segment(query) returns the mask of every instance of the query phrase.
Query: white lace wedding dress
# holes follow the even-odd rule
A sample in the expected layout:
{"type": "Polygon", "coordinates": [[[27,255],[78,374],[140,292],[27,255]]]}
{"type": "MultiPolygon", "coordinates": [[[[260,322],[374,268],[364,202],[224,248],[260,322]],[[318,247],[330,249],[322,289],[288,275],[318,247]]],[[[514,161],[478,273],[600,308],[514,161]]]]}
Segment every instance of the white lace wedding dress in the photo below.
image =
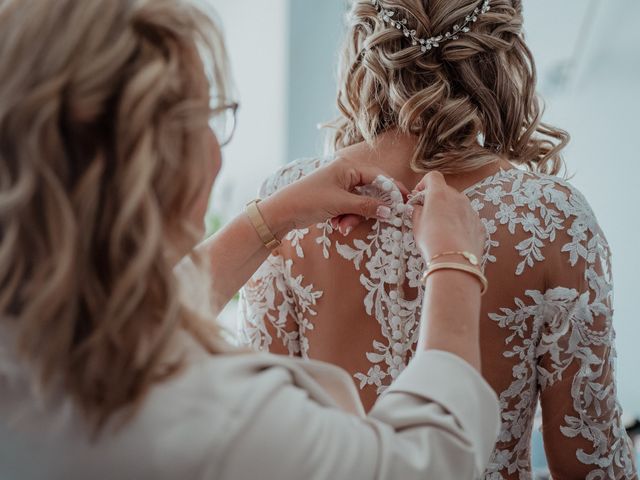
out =
{"type": "MultiPolygon", "coordinates": [[[[499,395],[502,413],[502,430],[485,479],[531,479],[530,442],[532,425],[538,402],[542,409],[545,447],[554,478],[618,479],[636,478],[630,442],[621,424],[621,410],[617,401],[614,371],[614,332],[612,326],[612,289],[609,247],[587,202],[573,186],[555,177],[513,169],[499,172],[465,190],[489,233],[483,263],[491,288],[483,299],[481,325],[483,374],[499,395]]],[[[345,239],[327,223],[291,232],[281,247],[266,261],[241,293],[240,342],[258,349],[329,361],[351,371],[368,408],[402,370],[414,354],[423,293],[419,280],[425,267],[411,233],[411,216],[394,184],[381,185],[367,190],[394,206],[394,217],[387,222],[368,222],[345,239]]],[[[259,196],[265,197],[331,160],[306,159],[286,166],[264,184],[259,196]]]]}

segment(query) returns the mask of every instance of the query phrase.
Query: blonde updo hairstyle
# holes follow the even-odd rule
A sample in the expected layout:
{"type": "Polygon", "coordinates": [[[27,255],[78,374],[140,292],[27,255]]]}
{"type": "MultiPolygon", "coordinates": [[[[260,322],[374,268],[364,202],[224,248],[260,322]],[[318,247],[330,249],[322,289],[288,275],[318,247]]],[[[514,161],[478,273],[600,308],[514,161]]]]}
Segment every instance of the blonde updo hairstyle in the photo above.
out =
{"type": "MultiPolygon", "coordinates": [[[[341,115],[331,126],[336,130],[332,143],[337,150],[363,141],[372,142],[379,133],[395,128],[418,137],[418,143],[411,164],[416,172],[435,170],[453,174],[472,170],[496,161],[499,155],[515,163],[544,173],[557,174],[562,168],[561,151],[569,141],[565,131],[541,123],[542,109],[535,91],[536,73],[533,57],[523,37],[522,0],[492,0],[490,11],[479,16],[469,32],[426,53],[408,39],[403,32],[380,19],[372,0],[354,0],[349,17],[347,40],[343,50],[340,73],[338,104],[341,115]]],[[[419,38],[428,38],[449,32],[483,2],[476,0],[380,0],[381,7],[395,11],[395,19],[406,19],[409,29],[415,29],[419,38]]]]}
{"type": "Polygon", "coordinates": [[[210,110],[209,83],[215,85],[219,102],[227,95],[226,60],[222,39],[210,16],[192,2],[185,0],[8,0],[0,3],[0,230],[0,328],[15,333],[20,360],[38,373],[39,387],[60,387],[71,396],[98,428],[117,410],[138,404],[150,387],[180,369],[181,361],[166,360],[177,330],[182,329],[212,353],[215,349],[205,323],[181,303],[169,253],[179,245],[195,244],[193,225],[186,221],[196,200],[208,186],[202,174],[211,158],[204,150],[210,110]]]}

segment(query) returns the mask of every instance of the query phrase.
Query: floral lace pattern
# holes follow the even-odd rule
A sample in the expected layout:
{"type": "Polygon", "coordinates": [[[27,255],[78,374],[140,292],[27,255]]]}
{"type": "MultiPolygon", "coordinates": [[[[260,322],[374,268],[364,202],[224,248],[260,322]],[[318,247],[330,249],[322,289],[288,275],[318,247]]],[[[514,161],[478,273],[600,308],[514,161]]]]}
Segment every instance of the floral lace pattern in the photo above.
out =
{"type": "Polygon", "coordinates": [[[271,325],[277,336],[287,348],[290,355],[300,355],[306,358],[308,350],[308,340],[305,335],[308,330],[313,330],[313,324],[308,318],[316,315],[314,308],[318,299],[322,296],[322,292],[314,291],[313,285],[303,286],[303,280],[302,276],[293,277],[291,273],[293,262],[277,256],[270,256],[256,273],[255,278],[260,287],[253,289],[244,289],[241,295],[241,305],[246,306],[243,314],[244,318],[260,318],[262,321],[247,322],[239,334],[239,343],[250,346],[256,350],[267,350],[273,339],[265,325],[271,325]],[[276,292],[284,292],[283,297],[276,304],[276,292]],[[295,328],[288,322],[288,318],[295,318],[295,328]],[[250,305],[251,313],[247,315],[248,305],[250,305]]]}
{"type": "MultiPolygon", "coordinates": [[[[501,265],[505,249],[513,253],[516,279],[545,268],[545,260],[559,261],[564,280],[556,286],[552,278],[546,288],[529,288],[525,282],[519,296],[488,314],[488,319],[504,333],[504,348],[500,354],[511,370],[511,382],[499,392],[502,414],[502,430],[485,477],[494,480],[506,478],[530,479],[530,437],[536,408],[540,399],[543,413],[556,409],[554,399],[564,395],[563,414],[555,424],[545,423],[545,441],[558,437],[559,449],[575,458],[569,461],[587,479],[636,478],[630,444],[621,422],[621,408],[617,402],[614,379],[614,332],[612,326],[612,285],[609,247],[587,202],[574,187],[555,177],[515,169],[499,172],[464,191],[483,221],[488,237],[482,266],[501,265]]],[[[363,193],[376,196],[394,208],[391,220],[375,222],[366,236],[343,243],[333,239],[331,225],[323,224],[290,233],[286,239],[295,254],[289,259],[277,253],[269,258],[242,292],[240,327],[241,343],[268,350],[277,337],[292,355],[308,356],[309,344],[305,334],[312,330],[322,292],[291,271],[293,264],[311,254],[329,260],[334,256],[352,263],[366,292],[363,301],[367,315],[378,323],[383,341],[373,340],[370,350],[364,353],[371,368],[353,374],[361,389],[373,387],[380,395],[408,364],[415,350],[423,293],[419,280],[425,266],[413,239],[410,210],[391,181],[364,188],[363,193]],[[302,240],[313,235],[319,252],[305,252],[302,240]]],[[[260,193],[263,198],[330,161],[330,159],[296,161],[268,180],[260,193]]]]}
{"type": "Polygon", "coordinates": [[[373,350],[365,354],[372,366],[367,372],[356,372],[355,377],[362,388],[366,385],[374,385],[378,394],[382,394],[386,388],[405,368],[414,351],[413,347],[417,341],[420,309],[422,303],[423,291],[419,287],[419,280],[424,269],[424,263],[415,244],[411,230],[411,218],[408,207],[402,202],[402,196],[392,183],[381,178],[378,185],[361,189],[361,193],[380,198],[384,203],[392,206],[392,218],[385,222],[379,221],[375,222],[365,241],[356,238],[351,245],[335,243],[336,250],[341,257],[352,262],[357,271],[363,270],[367,272],[359,277],[367,292],[364,298],[366,313],[378,321],[382,335],[388,341],[384,343],[374,340],[372,344],[373,350]],[[409,288],[415,290],[415,295],[407,297],[406,293],[397,288],[399,283],[404,283],[404,277],[409,279],[409,288]]]}

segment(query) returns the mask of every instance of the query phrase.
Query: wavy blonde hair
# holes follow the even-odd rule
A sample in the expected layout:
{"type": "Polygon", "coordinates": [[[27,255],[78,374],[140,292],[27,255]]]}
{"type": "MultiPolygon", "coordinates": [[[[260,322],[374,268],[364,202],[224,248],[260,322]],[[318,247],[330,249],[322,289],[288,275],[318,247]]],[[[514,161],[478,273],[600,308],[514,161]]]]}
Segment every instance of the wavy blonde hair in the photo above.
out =
{"type": "MultiPolygon", "coordinates": [[[[339,79],[338,104],[341,116],[329,126],[335,129],[331,145],[337,150],[363,141],[372,142],[377,135],[394,127],[419,139],[411,164],[416,172],[439,170],[444,173],[458,173],[472,170],[496,161],[499,155],[519,164],[544,173],[557,174],[563,166],[561,154],[569,139],[567,132],[542,123],[542,108],[535,91],[536,73],[534,60],[522,33],[523,21],[521,0],[492,0],[490,12],[480,16],[469,32],[425,54],[405,37],[402,31],[384,23],[370,0],[354,0],[349,17],[347,40],[343,50],[339,79]],[[484,138],[484,147],[477,142],[479,132],[484,138]]],[[[482,3],[477,0],[381,0],[382,7],[394,10],[400,19],[407,19],[409,28],[417,30],[417,37],[427,38],[449,31],[482,3]]]]}
{"type": "Polygon", "coordinates": [[[215,86],[220,101],[227,95],[226,57],[221,36],[210,16],[194,3],[186,0],[10,0],[0,3],[0,257],[0,321],[17,332],[20,357],[38,371],[41,386],[62,385],[98,428],[118,410],[138,403],[150,387],[180,369],[181,361],[167,362],[167,353],[178,329],[185,329],[204,347],[213,353],[212,334],[180,301],[171,258],[167,255],[177,244],[194,245],[194,229],[186,220],[206,185],[201,174],[211,156],[204,153],[203,133],[208,125],[210,98],[204,76],[215,86]]]}

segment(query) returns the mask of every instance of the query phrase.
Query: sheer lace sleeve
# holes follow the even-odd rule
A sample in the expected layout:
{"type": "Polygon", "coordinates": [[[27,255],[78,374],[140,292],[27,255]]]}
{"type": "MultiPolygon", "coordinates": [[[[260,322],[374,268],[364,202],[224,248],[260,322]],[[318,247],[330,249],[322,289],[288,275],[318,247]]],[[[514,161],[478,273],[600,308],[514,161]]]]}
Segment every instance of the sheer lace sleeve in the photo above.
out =
{"type": "MultiPolygon", "coordinates": [[[[314,327],[307,317],[315,315],[314,306],[322,294],[303,284],[303,278],[292,274],[293,261],[276,250],[264,263],[240,292],[240,300],[238,324],[238,339],[241,344],[255,349],[293,356],[305,356],[309,346],[303,332],[314,327]]],[[[265,181],[260,188],[258,196],[262,199],[266,198],[312,171],[327,163],[330,159],[316,159],[308,158],[289,163],[265,181]]],[[[289,243],[301,254],[301,247],[297,242],[308,230],[300,232],[292,232],[285,242],[289,243]]]]}
{"type": "Polygon", "coordinates": [[[550,262],[557,265],[547,277],[551,288],[544,295],[544,324],[537,349],[537,366],[543,416],[543,435],[551,472],[554,478],[615,479],[627,479],[636,478],[630,442],[621,423],[621,409],[617,401],[614,368],[615,352],[614,341],[615,335],[612,325],[612,284],[609,247],[587,203],[579,193],[572,191],[565,206],[566,220],[557,237],[557,257],[550,262]]]}
{"type": "Polygon", "coordinates": [[[286,275],[287,266],[284,258],[276,253],[268,258],[243,289],[240,295],[239,322],[239,342],[254,349],[295,356],[300,354],[300,347],[296,305],[293,293],[287,284],[286,275]]]}

